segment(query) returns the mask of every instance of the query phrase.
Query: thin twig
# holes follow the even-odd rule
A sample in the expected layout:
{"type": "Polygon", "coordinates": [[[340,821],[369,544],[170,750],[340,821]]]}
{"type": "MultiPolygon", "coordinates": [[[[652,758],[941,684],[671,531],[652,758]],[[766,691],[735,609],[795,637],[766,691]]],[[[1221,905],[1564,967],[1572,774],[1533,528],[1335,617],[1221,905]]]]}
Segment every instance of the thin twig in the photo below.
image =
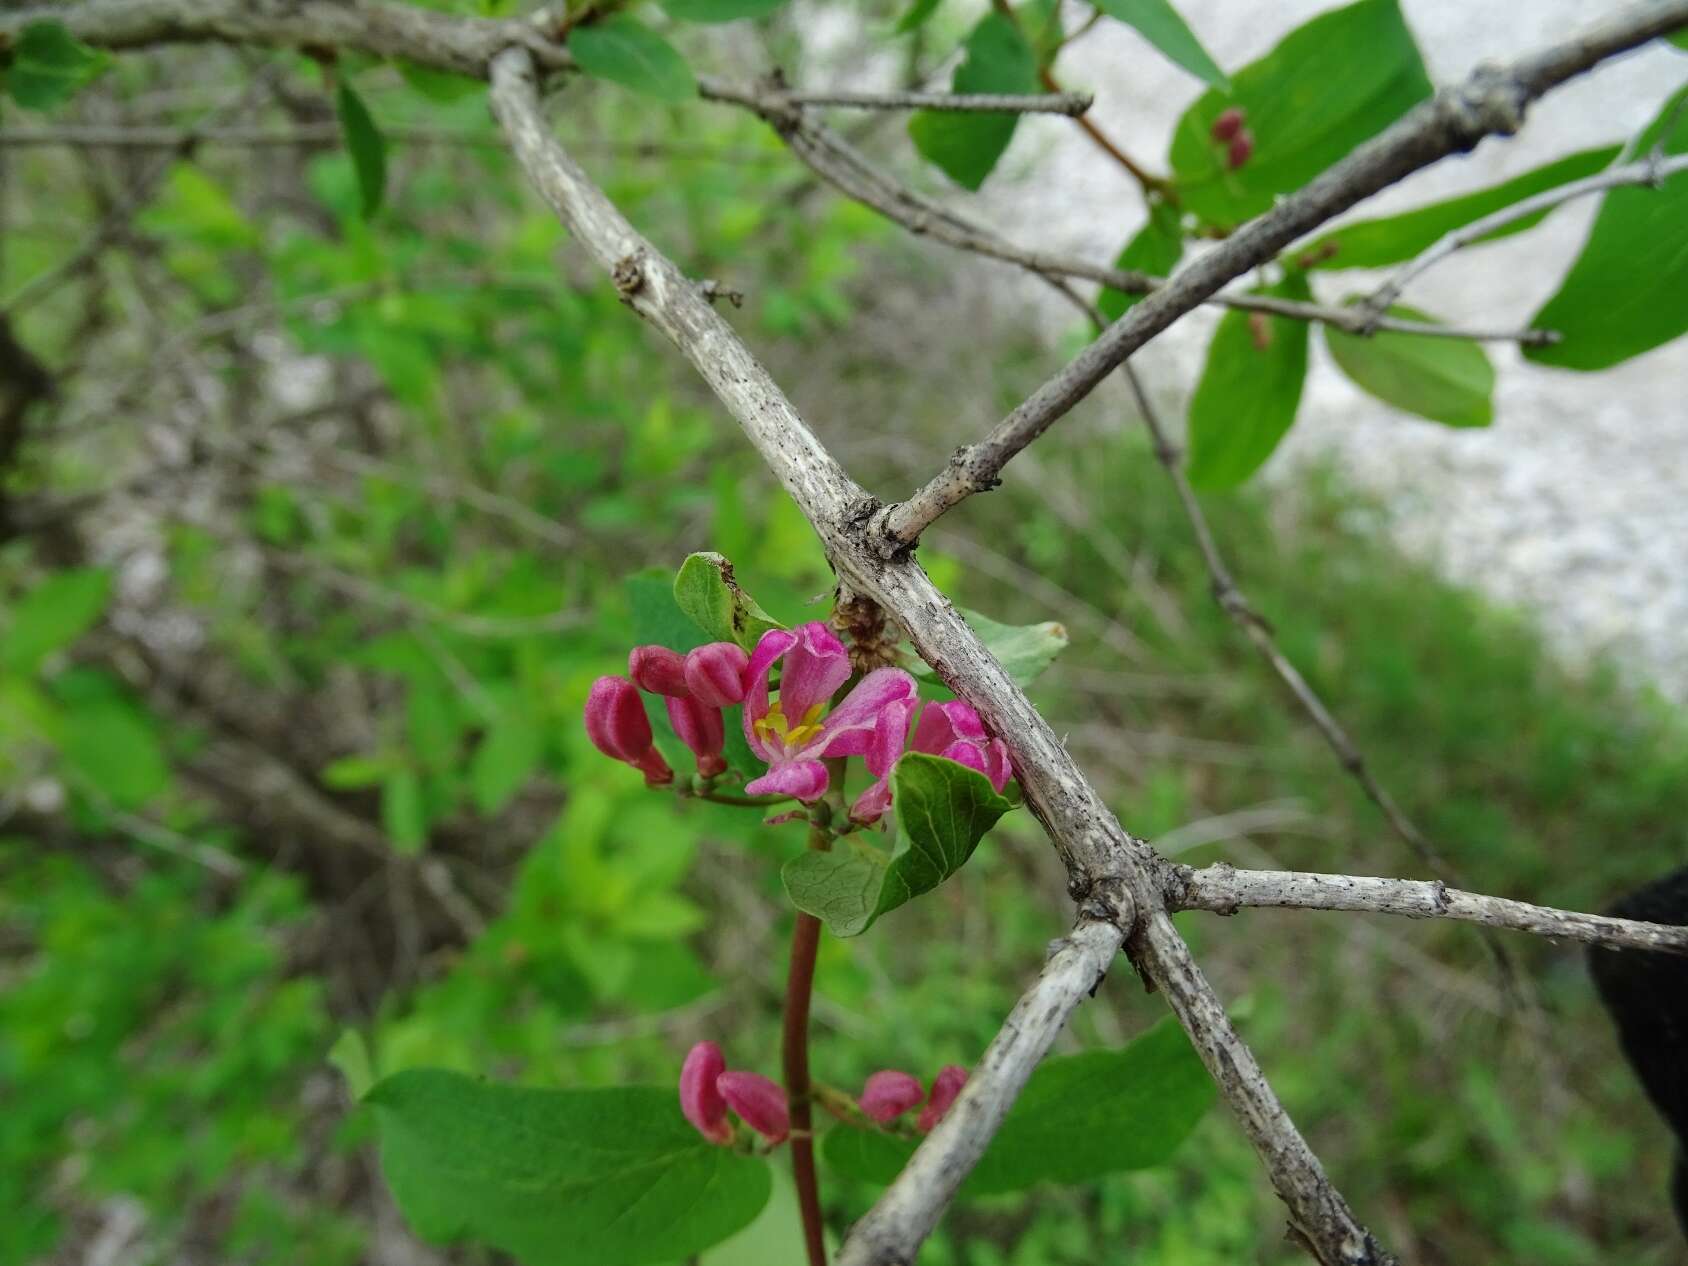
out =
{"type": "Polygon", "coordinates": [[[1648,159],[1607,170],[1590,177],[1558,186],[1512,204],[1449,232],[1395,273],[1366,300],[1363,307],[1379,318],[1413,280],[1452,254],[1478,242],[1498,229],[1581,197],[1622,187],[1641,185],[1657,187],[1669,176],[1688,170],[1688,155],[1665,156],[1657,153],[1648,159]]]}
{"type": "Polygon", "coordinates": [[[1083,400],[1103,378],[1141,346],[1228,283],[1267,261],[1299,238],[1374,193],[1451,154],[1466,151],[1491,134],[1511,135],[1521,127],[1526,107],[1545,92],[1607,59],[1688,24],[1688,0],[1650,0],[1620,11],[1578,36],[1504,68],[1481,66],[1462,86],[1444,91],[1413,110],[1370,141],[1196,259],[1135,306],[998,423],[985,438],[958,451],[944,468],[904,503],[882,509],[876,516],[883,557],[894,557],[914,546],[924,528],[967,497],[995,486],[1010,459],[1083,400]]]}
{"type": "MultiPolygon", "coordinates": [[[[1048,113],[1079,117],[1092,107],[1094,98],[1087,94],[1054,91],[1034,94],[969,94],[934,91],[863,92],[822,90],[798,91],[781,88],[777,93],[783,101],[799,106],[832,107],[878,110],[931,110],[952,112],[1007,113],[1048,113]]],[[[710,93],[705,87],[699,94],[708,98],[710,93]]]]}
{"type": "Polygon", "coordinates": [[[1688,954],[1688,928],[1565,910],[1454,889],[1441,882],[1306,872],[1245,870],[1221,863],[1201,869],[1178,867],[1169,881],[1169,904],[1173,909],[1204,910],[1229,916],[1244,908],[1269,907],[1390,914],[1411,918],[1447,919],[1605,946],[1688,954]]]}

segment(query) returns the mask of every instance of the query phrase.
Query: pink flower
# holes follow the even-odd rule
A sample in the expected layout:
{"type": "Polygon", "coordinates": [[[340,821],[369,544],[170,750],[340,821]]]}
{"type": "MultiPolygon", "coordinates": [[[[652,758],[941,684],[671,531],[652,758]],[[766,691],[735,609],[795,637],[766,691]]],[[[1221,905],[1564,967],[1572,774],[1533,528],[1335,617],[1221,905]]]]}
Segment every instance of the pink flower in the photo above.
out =
{"type": "Polygon", "coordinates": [[[927,1133],[944,1118],[968,1080],[967,1070],[959,1066],[951,1065],[942,1068],[933,1081],[928,1101],[917,1121],[917,1129],[922,1133],[927,1133]]]}
{"type": "Polygon", "coordinates": [[[589,692],[585,708],[585,724],[589,739],[605,755],[629,764],[643,771],[648,785],[656,786],[672,781],[672,771],[652,744],[652,732],[639,691],[630,680],[615,676],[604,676],[595,681],[589,692]]]}
{"type": "Polygon", "coordinates": [[[741,702],[745,694],[745,673],[750,659],[738,645],[728,642],[715,642],[698,647],[687,653],[684,660],[684,680],[693,697],[708,706],[723,708],[741,702]]]}
{"type": "Polygon", "coordinates": [[[753,1072],[733,1070],[721,1073],[716,1080],[716,1086],[727,1104],[749,1125],[773,1144],[781,1142],[788,1136],[790,1128],[787,1097],[783,1088],[768,1078],[753,1072]]]}
{"type": "Polygon", "coordinates": [[[718,707],[707,706],[695,697],[669,697],[664,699],[669,721],[677,736],[695,755],[699,773],[707,777],[725,773],[727,765],[722,756],[724,741],[724,723],[721,711],[718,707]]]}
{"type": "Polygon", "coordinates": [[[841,642],[820,622],[811,622],[791,631],[771,629],[761,637],[745,671],[744,733],[752,750],[770,765],[768,773],[750,782],[745,789],[750,794],[788,794],[808,803],[818,799],[827,791],[829,777],[821,758],[865,754],[872,742],[879,716],[888,705],[913,699],[917,689],[911,676],[897,668],[878,668],[867,674],[835,709],[826,713],[828,700],[850,675],[849,657],[841,642]],[[769,675],[776,662],[781,666],[779,700],[769,702],[769,675]]]}
{"type": "Polygon", "coordinates": [[[907,736],[913,701],[908,701],[908,711],[899,716],[888,707],[881,715],[864,760],[876,781],[863,791],[851,807],[850,816],[858,822],[871,823],[881,817],[891,803],[890,770],[907,745],[909,750],[940,756],[956,761],[984,774],[999,794],[1013,772],[1005,742],[989,736],[975,710],[963,701],[929,702],[922,711],[911,741],[907,736]]]}
{"type": "Polygon", "coordinates": [[[1226,109],[1217,117],[1211,126],[1210,133],[1214,140],[1223,143],[1231,142],[1242,128],[1245,120],[1245,112],[1239,107],[1232,106],[1226,109]]]}
{"type": "Polygon", "coordinates": [[[857,1102],[864,1113],[881,1124],[886,1124],[920,1103],[926,1094],[918,1080],[904,1071],[886,1069],[869,1075],[857,1102]]]}
{"type": "Polygon", "coordinates": [[[680,1074],[679,1091],[682,1110],[688,1121],[706,1138],[719,1145],[731,1142],[733,1130],[727,1118],[728,1106],[717,1085],[718,1078],[725,1072],[724,1058],[720,1049],[714,1042],[698,1042],[687,1055],[680,1074]]]}
{"type": "Polygon", "coordinates": [[[679,653],[658,644],[633,647],[629,655],[629,675],[637,686],[646,692],[672,697],[686,697],[689,693],[684,672],[684,659],[679,653]]]}

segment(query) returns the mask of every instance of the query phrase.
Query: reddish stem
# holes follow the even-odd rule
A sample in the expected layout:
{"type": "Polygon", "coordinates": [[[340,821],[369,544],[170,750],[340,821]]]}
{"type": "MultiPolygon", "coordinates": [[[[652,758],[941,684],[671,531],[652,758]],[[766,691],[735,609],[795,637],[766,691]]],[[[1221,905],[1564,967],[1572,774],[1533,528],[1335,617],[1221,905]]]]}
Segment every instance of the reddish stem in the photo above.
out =
{"type": "MultiPolygon", "coordinates": [[[[782,1049],[784,1077],[792,1128],[790,1141],[794,1176],[803,1225],[809,1266],[827,1266],[821,1210],[813,1148],[811,1097],[808,1058],[808,1027],[810,1003],[821,921],[812,915],[799,912],[794,927],[785,1000],[782,1049]]],[[[811,847],[815,847],[814,836],[818,833],[825,847],[825,830],[817,828],[811,837],[811,847]]]]}

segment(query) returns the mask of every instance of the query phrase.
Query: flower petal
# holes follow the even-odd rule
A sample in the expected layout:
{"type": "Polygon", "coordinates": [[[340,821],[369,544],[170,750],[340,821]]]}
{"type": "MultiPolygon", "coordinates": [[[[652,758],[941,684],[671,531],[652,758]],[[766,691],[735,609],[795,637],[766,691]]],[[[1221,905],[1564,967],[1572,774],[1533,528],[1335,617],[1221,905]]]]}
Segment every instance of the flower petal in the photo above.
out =
{"type": "Polygon", "coordinates": [[[925,1096],[925,1090],[914,1076],[899,1070],[885,1069],[869,1076],[857,1101],[864,1114],[884,1125],[920,1103],[925,1096]]]}
{"type": "Polygon", "coordinates": [[[938,755],[953,742],[966,739],[982,740],[985,735],[984,726],[971,706],[960,700],[927,703],[914,733],[913,750],[938,755]]]}
{"type": "Polygon", "coordinates": [[[850,675],[849,656],[841,641],[821,622],[815,621],[800,626],[795,630],[796,642],[786,654],[783,662],[780,689],[781,707],[790,724],[795,726],[801,723],[815,706],[825,704],[850,675]]]}
{"type": "Polygon", "coordinates": [[[977,744],[963,740],[949,744],[939,755],[968,767],[988,777],[985,754],[977,744]]]}
{"type": "Polygon", "coordinates": [[[884,667],[869,672],[849,694],[821,723],[822,733],[812,746],[819,751],[805,751],[804,755],[831,756],[863,755],[868,751],[880,712],[892,703],[914,699],[917,689],[914,679],[903,669],[884,667]]]}
{"type": "Polygon", "coordinates": [[[865,762],[869,771],[877,778],[884,779],[904,750],[916,702],[913,698],[894,699],[883,707],[877,717],[873,733],[865,753],[865,762]]]}
{"type": "Polygon", "coordinates": [[[784,1089],[767,1077],[748,1071],[733,1070],[721,1073],[717,1079],[717,1087],[727,1103],[747,1124],[774,1144],[781,1142],[788,1136],[790,1127],[787,1097],[784,1089]]]}
{"type": "Polygon", "coordinates": [[[745,690],[742,720],[745,737],[752,750],[764,760],[772,755],[755,730],[755,723],[767,715],[770,708],[768,677],[773,664],[797,643],[796,635],[786,630],[772,629],[764,633],[754,650],[744,673],[745,690]]]}
{"type": "Polygon", "coordinates": [[[1006,744],[1001,738],[991,738],[986,749],[986,773],[995,791],[1001,793],[1013,772],[1011,758],[1006,744]]]}
{"type": "Polygon", "coordinates": [[[715,1042],[703,1041],[693,1046],[683,1063],[679,1081],[679,1094],[683,1115],[706,1139],[719,1144],[730,1143],[733,1131],[727,1116],[727,1103],[717,1087],[717,1079],[726,1071],[723,1054],[715,1042]]]}
{"type": "Polygon", "coordinates": [[[818,761],[801,759],[771,767],[769,772],[745,785],[745,793],[753,795],[780,794],[790,795],[804,802],[812,802],[819,799],[829,787],[829,776],[825,766],[818,761]]]}
{"type": "Polygon", "coordinates": [[[882,817],[891,804],[892,792],[888,779],[882,778],[872,783],[860,793],[850,808],[849,815],[852,820],[864,824],[872,824],[882,817]]]}

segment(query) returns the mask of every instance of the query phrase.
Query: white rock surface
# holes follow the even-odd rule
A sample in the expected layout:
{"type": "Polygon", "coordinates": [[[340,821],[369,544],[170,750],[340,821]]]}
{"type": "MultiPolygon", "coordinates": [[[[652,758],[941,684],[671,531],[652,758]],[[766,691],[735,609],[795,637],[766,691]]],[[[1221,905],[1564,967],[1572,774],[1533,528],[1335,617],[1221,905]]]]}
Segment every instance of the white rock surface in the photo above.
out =
{"type": "MultiPolygon", "coordinates": [[[[1332,454],[1355,482],[1382,495],[1401,546],[1455,578],[1536,613],[1551,642],[1573,663],[1609,651],[1678,699],[1688,699],[1688,340],[1681,340],[1603,374],[1576,374],[1529,366],[1511,346],[1492,347],[1500,378],[1495,426],[1486,431],[1453,431],[1394,411],[1351,387],[1315,340],[1315,363],[1297,427],[1268,469],[1268,476],[1313,455],[1332,454]]],[[[1538,104],[1518,138],[1486,141],[1472,156],[1449,160],[1366,203],[1354,218],[1389,213],[1505,179],[1572,150],[1633,135],[1688,76],[1688,57],[1656,44],[1585,77],[1538,104]]],[[[988,217],[1023,240],[1109,259],[1144,218],[1135,186],[1064,120],[1037,118],[1024,123],[1001,173],[988,183],[981,200],[988,217]]],[[[1539,228],[1446,262],[1409,291],[1408,300],[1449,320],[1521,326],[1553,289],[1583,240],[1594,206],[1564,207],[1539,228]]],[[[1096,119],[1140,160],[1163,170],[1172,122],[1201,89],[1126,28],[1106,22],[1062,56],[1063,80],[1097,93],[1096,119]]],[[[1554,41],[1616,4],[1558,1],[1403,0],[1434,81],[1455,82],[1481,60],[1508,59],[1554,41]]],[[[1269,50],[1288,29],[1331,5],[1327,0],[1283,0],[1269,7],[1235,0],[1180,0],[1179,7],[1220,64],[1235,68],[1269,50]]],[[[1182,404],[1196,379],[1212,318],[1202,314],[1150,345],[1138,362],[1161,390],[1182,404]]],[[[1323,277],[1321,296],[1333,300],[1373,282],[1365,273],[1323,277]]],[[[1003,274],[1017,297],[1041,292],[1003,274]]],[[[1050,307],[1049,320],[1070,325],[1070,315],[1050,307]]]]}

